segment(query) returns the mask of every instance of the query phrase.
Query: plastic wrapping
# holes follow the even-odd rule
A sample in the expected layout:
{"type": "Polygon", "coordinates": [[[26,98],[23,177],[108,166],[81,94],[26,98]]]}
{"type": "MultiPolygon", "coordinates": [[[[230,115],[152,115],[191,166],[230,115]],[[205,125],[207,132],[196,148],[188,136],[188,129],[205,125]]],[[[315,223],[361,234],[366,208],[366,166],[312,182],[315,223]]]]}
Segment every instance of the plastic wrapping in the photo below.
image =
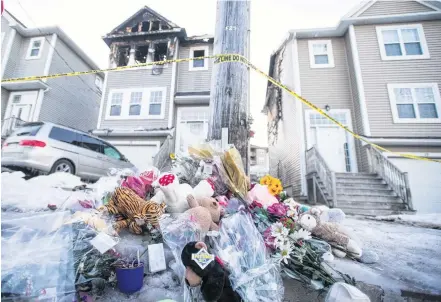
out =
{"type": "Polygon", "coordinates": [[[9,215],[2,215],[2,275],[2,300],[13,297],[22,298],[37,298],[45,291],[52,292],[57,296],[61,296],[75,292],[75,280],[74,259],[72,247],[72,241],[75,236],[71,226],[61,229],[64,219],[70,215],[68,212],[54,212],[29,215],[23,214],[9,215]]]}
{"type": "Polygon", "coordinates": [[[222,165],[224,169],[219,168],[220,175],[223,176],[223,180],[232,192],[237,194],[244,199],[247,193],[250,186],[250,182],[244,171],[242,160],[238,150],[234,147],[227,149],[221,157],[222,165]]]}
{"type": "Polygon", "coordinates": [[[270,260],[266,253],[266,249],[264,241],[261,235],[255,226],[251,217],[243,211],[241,211],[223,219],[219,232],[220,236],[213,238],[213,250],[216,255],[222,259],[230,273],[230,280],[234,290],[238,292],[245,301],[282,301],[284,293],[284,289],[278,266],[270,260]]]}
{"type": "Polygon", "coordinates": [[[180,281],[184,289],[184,301],[193,301],[194,295],[185,284],[185,268],[181,260],[181,253],[187,243],[194,241],[203,241],[203,235],[198,224],[187,214],[180,214],[176,219],[169,216],[164,216],[160,221],[160,226],[164,242],[171,250],[175,259],[174,265],[172,267],[176,275],[179,276],[180,281]]]}

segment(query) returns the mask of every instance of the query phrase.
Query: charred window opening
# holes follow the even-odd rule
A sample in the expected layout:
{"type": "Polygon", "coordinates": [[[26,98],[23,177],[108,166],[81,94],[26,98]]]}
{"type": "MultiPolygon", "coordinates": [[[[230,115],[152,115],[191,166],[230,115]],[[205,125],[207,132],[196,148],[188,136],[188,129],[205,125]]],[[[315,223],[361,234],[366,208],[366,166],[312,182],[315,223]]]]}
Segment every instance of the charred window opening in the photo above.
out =
{"type": "Polygon", "coordinates": [[[150,26],[150,22],[148,21],[143,21],[142,24],[141,31],[144,32],[150,31],[149,30],[150,26]]]}
{"type": "Polygon", "coordinates": [[[152,21],[152,25],[151,30],[154,31],[159,30],[160,28],[160,21],[152,21]]]}
{"type": "Polygon", "coordinates": [[[131,28],[131,32],[138,32],[138,27],[139,29],[138,24],[137,24],[135,25],[131,28]]]}
{"type": "Polygon", "coordinates": [[[148,54],[148,45],[144,45],[146,46],[138,46],[136,47],[135,56],[135,60],[136,64],[146,63],[148,54]]]}
{"type": "Polygon", "coordinates": [[[128,46],[124,47],[120,47],[118,48],[117,57],[117,65],[118,67],[123,66],[127,66],[129,58],[129,55],[130,47],[128,46]]]}
{"type": "Polygon", "coordinates": [[[167,59],[167,54],[168,44],[166,43],[159,43],[154,46],[155,51],[154,56],[154,60],[155,62],[159,61],[162,61],[167,59]]]}

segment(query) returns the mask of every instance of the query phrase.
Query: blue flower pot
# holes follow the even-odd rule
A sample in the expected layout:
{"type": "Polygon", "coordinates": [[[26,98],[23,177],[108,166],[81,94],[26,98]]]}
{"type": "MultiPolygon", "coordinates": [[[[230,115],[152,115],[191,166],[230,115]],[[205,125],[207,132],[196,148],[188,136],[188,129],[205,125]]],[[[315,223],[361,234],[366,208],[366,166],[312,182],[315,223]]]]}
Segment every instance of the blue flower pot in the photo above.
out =
{"type": "Polygon", "coordinates": [[[138,267],[132,268],[116,268],[117,285],[119,290],[123,293],[128,294],[132,294],[138,291],[142,288],[143,284],[144,272],[144,265],[142,262],[138,267]]]}

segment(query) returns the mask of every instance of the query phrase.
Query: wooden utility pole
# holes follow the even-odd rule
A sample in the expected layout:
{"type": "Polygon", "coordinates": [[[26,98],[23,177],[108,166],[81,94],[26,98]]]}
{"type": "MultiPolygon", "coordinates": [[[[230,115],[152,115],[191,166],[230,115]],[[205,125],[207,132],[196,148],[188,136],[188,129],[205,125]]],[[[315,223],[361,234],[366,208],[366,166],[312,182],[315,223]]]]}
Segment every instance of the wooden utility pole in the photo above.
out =
{"type": "MultiPolygon", "coordinates": [[[[249,133],[248,129],[249,113],[249,68],[245,65],[239,62],[222,63],[214,64],[212,74],[210,104],[210,120],[208,134],[208,140],[215,140],[220,141],[222,138],[222,133],[228,134],[228,144],[234,144],[240,153],[247,173],[249,165],[249,133]]],[[[217,0],[217,6],[216,25],[214,43],[214,54],[239,54],[249,58],[250,3],[250,1],[238,0],[217,0]]]]}

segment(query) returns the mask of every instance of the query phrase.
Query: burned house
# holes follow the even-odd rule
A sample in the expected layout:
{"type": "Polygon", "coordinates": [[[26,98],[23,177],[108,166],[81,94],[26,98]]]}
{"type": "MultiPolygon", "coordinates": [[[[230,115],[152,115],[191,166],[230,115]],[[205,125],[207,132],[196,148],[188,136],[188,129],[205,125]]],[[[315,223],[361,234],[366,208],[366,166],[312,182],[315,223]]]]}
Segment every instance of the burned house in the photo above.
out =
{"type": "Polygon", "coordinates": [[[176,152],[186,151],[188,145],[206,137],[208,129],[208,112],[212,61],[207,59],[193,60],[179,63],[163,62],[167,60],[210,56],[213,51],[213,36],[187,36],[185,28],[180,27],[148,7],[143,7],[137,12],[102,38],[109,47],[109,67],[131,67],[115,71],[108,72],[105,79],[97,128],[94,133],[112,143],[132,162],[140,168],[150,165],[154,156],[167,137],[171,137],[176,152]]]}

